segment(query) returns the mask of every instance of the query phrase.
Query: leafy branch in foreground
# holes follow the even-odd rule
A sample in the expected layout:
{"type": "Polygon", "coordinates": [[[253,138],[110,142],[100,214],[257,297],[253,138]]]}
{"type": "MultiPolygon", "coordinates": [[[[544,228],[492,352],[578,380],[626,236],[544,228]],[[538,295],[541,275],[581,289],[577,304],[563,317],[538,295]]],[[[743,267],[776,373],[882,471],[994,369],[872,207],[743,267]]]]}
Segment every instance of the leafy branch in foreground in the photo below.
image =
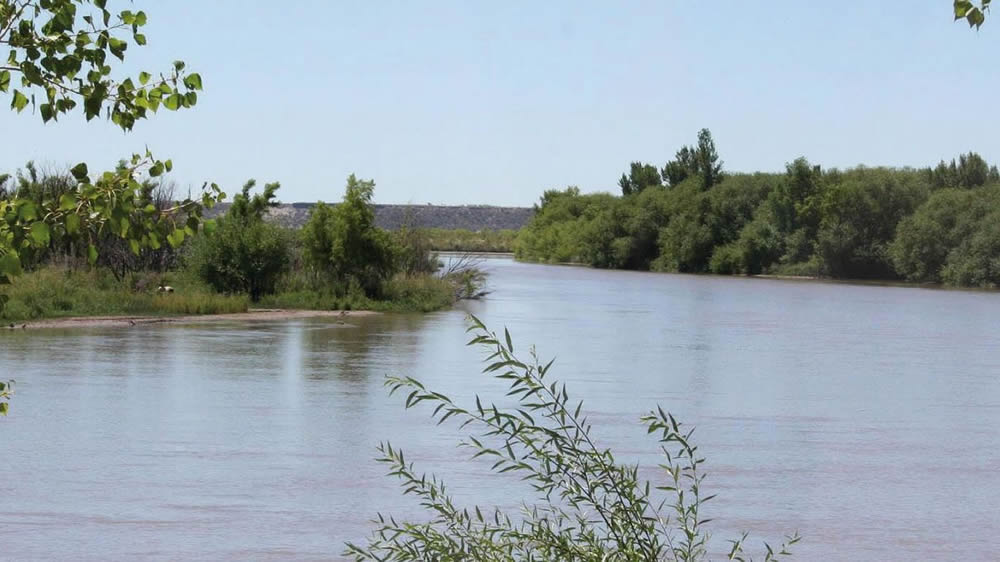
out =
{"type": "Polygon", "coordinates": [[[985,21],[985,16],[989,11],[991,0],[980,0],[976,3],[970,0],[954,0],[953,4],[954,16],[955,21],[965,19],[970,27],[980,28],[985,21]]]}
{"type": "MultiPolygon", "coordinates": [[[[659,408],[640,418],[650,434],[656,434],[664,460],[660,466],[667,480],[658,487],[639,477],[639,466],[618,462],[610,449],[599,447],[591,438],[591,424],[583,413],[583,402],[571,402],[566,384],[548,378],[552,360],[543,365],[533,349],[527,363],[515,355],[513,341],[506,329],[502,340],[474,316],[469,330],[474,336],[469,345],[483,346],[490,352],[484,372],[510,385],[507,396],[517,400],[515,407],[503,408],[476,398],[474,407],[463,407],[411,377],[388,377],[386,383],[391,393],[406,391],[406,409],[424,402],[434,405],[433,418],[440,424],[451,418],[471,432],[460,444],[471,451],[471,458],[490,458],[494,474],[519,474],[537,493],[533,501],[523,501],[519,515],[513,517],[498,507],[457,507],[442,481],[417,471],[400,450],[387,443],[379,445],[380,459],[401,482],[405,494],[414,494],[433,517],[425,523],[406,522],[379,514],[367,546],[348,543],[345,553],[359,560],[446,560],[693,561],[707,559],[710,537],[699,509],[714,496],[703,494],[703,460],[691,440],[693,430],[684,430],[674,417],[659,408]]],[[[789,555],[788,547],[800,540],[793,534],[775,550],[765,543],[764,561],[789,555]]],[[[743,550],[747,534],[730,543],[729,560],[750,560],[743,550]]]]}
{"type": "MultiPolygon", "coordinates": [[[[92,265],[98,259],[97,242],[101,236],[112,235],[127,241],[132,252],[136,254],[147,247],[155,249],[166,243],[176,248],[189,236],[194,236],[203,224],[207,231],[215,227],[213,222],[202,219],[204,210],[226,196],[217,185],[205,186],[197,199],[188,198],[164,209],[157,209],[150,200],[150,193],[139,180],[142,176],[157,177],[171,169],[171,161],[158,161],[148,152],[144,155],[135,155],[116,169],[91,178],[84,163],[71,169],[78,185],[60,195],[37,202],[29,198],[0,199],[0,285],[8,284],[22,272],[22,256],[46,248],[54,238],[73,240],[87,250],[87,256],[92,265]]],[[[0,310],[4,296],[0,295],[0,310]]]]}
{"type": "Polygon", "coordinates": [[[148,19],[145,12],[125,10],[113,14],[106,6],[107,0],[0,0],[0,44],[8,58],[0,60],[0,94],[12,93],[10,107],[19,113],[30,104],[37,109],[43,121],[57,120],[60,114],[70,113],[81,102],[87,121],[104,113],[124,131],[131,130],[137,120],[146,118],[162,106],[172,111],[193,107],[197,102],[197,92],[202,90],[202,77],[196,73],[186,73],[184,61],[175,61],[170,71],[156,75],[143,71],[133,78],[113,79],[112,57],[124,62],[130,42],[138,47],[146,44],[146,36],[141,32],[148,19]]]}

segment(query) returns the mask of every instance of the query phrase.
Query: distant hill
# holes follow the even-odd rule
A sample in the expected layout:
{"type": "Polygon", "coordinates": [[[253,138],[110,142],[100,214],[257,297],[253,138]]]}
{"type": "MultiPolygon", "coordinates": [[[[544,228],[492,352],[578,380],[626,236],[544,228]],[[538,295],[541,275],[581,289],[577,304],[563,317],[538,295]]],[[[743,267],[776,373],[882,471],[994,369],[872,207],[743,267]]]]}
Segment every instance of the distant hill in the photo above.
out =
{"type": "MultiPolygon", "coordinates": [[[[511,229],[516,230],[526,225],[534,213],[534,209],[529,207],[505,207],[478,205],[451,206],[375,204],[376,225],[384,229],[393,230],[408,222],[411,226],[419,228],[463,229],[475,231],[482,230],[498,230],[511,229]]],[[[282,204],[272,209],[268,218],[284,226],[296,228],[302,227],[308,218],[309,210],[314,203],[282,204]]],[[[217,216],[225,213],[230,203],[221,203],[210,211],[210,216],[217,216]]]]}

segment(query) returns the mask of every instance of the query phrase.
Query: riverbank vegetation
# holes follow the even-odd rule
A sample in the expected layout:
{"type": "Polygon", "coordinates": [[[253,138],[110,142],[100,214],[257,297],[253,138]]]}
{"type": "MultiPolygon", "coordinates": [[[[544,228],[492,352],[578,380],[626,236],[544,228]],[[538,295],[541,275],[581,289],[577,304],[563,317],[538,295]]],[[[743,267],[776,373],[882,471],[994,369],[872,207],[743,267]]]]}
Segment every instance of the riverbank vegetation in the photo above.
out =
{"type": "MultiPolygon", "coordinates": [[[[236,196],[225,215],[214,220],[185,224],[185,228],[155,247],[134,247],[113,232],[93,238],[94,260],[88,247],[54,230],[44,245],[38,244],[20,257],[23,271],[4,291],[7,301],[0,315],[7,323],[66,316],[208,314],[246,311],[250,307],[330,310],[425,311],[438,310],[474,293],[483,280],[476,268],[442,269],[423,230],[407,229],[391,232],[376,228],[371,203],[375,182],[349,177],[344,202],[336,206],[316,205],[306,227],[297,231],[266,221],[267,210],[275,204],[279,183],[271,183],[255,194],[256,183],[250,180],[236,196]],[[470,280],[476,280],[476,287],[469,287],[470,280]]],[[[77,188],[70,173],[29,165],[12,176],[0,177],[0,193],[26,201],[56,201],[77,188]]],[[[176,188],[169,182],[149,179],[140,187],[153,210],[172,207],[176,188]]]]}
{"type": "Polygon", "coordinates": [[[112,316],[116,315],[155,316],[209,314],[244,312],[248,310],[249,300],[245,295],[219,295],[188,275],[178,272],[142,272],[130,275],[124,280],[119,280],[108,271],[81,264],[77,267],[50,265],[27,273],[8,286],[9,301],[1,317],[8,322],[29,322],[37,319],[76,316],[112,316]],[[169,284],[175,291],[169,294],[156,291],[160,282],[169,284]],[[136,289],[145,285],[149,289],[136,289]]]}
{"type": "Polygon", "coordinates": [[[619,181],[622,196],[605,193],[583,194],[575,187],[544,192],[532,221],[519,233],[515,256],[528,261],[584,263],[595,267],[695,273],[800,275],[850,279],[880,279],[979,287],[1000,286],[1000,229],[1000,172],[974,152],[930,168],[878,168],[823,169],[801,157],[788,164],[784,173],[725,173],[710,132],[702,130],[695,146],[682,148],[663,168],[635,161],[619,181]]]}
{"type": "MultiPolygon", "coordinates": [[[[261,195],[249,195],[255,184],[248,183],[221,220],[204,219],[204,211],[226,197],[216,184],[206,184],[199,195],[180,200],[165,177],[173,167],[172,161],[155,159],[148,150],[119,163],[112,171],[93,174],[83,162],[65,170],[42,170],[30,164],[13,176],[0,174],[0,298],[0,318],[9,321],[55,316],[106,314],[182,314],[244,310],[265,300],[292,306],[427,310],[443,307],[465,294],[469,275],[439,274],[422,235],[411,233],[404,239],[375,228],[370,207],[373,184],[350,178],[346,200],[322,225],[300,234],[263,221],[279,184],[268,184],[261,195]],[[167,288],[169,276],[186,281],[167,288]]],[[[0,72],[0,94],[11,98],[10,108],[19,114],[28,106],[46,123],[80,110],[88,121],[103,116],[126,132],[161,109],[173,111],[195,107],[203,84],[201,75],[187,71],[185,62],[176,60],[168,71],[118,78],[130,46],[145,46],[146,12],[127,9],[113,14],[102,1],[78,0],[0,2],[0,42],[11,48],[0,72]]]]}
{"type": "Polygon", "coordinates": [[[424,230],[431,248],[439,251],[481,253],[513,253],[518,231],[509,229],[499,230],[492,230],[486,229],[478,230],[430,228],[424,230]]]}

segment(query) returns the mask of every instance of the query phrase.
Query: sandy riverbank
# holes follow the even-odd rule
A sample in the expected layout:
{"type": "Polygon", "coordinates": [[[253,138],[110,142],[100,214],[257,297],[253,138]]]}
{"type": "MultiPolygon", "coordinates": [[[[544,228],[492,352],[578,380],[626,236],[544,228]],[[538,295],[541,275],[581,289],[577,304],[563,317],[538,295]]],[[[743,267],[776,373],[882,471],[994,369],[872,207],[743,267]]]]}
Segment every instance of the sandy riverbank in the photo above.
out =
{"type": "MultiPolygon", "coordinates": [[[[253,309],[244,313],[175,316],[99,316],[56,318],[16,323],[13,329],[38,329],[92,327],[129,327],[142,325],[166,323],[200,323],[225,321],[230,322],[272,320],[282,320],[298,318],[333,317],[358,317],[379,314],[371,311],[330,311],[308,310],[258,309],[253,309]]],[[[9,324],[4,329],[11,329],[9,324]]]]}

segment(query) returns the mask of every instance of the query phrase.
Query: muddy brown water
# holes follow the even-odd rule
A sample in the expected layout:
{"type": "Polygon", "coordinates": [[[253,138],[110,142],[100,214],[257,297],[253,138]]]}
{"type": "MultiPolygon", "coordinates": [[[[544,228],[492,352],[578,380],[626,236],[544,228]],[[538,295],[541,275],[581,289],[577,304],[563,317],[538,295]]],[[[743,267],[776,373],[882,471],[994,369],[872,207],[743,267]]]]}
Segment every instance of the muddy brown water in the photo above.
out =
{"type": "Polygon", "coordinates": [[[502,395],[504,389],[478,373],[481,353],[464,345],[465,314],[472,311],[497,330],[508,325],[520,350],[534,344],[591,413],[598,440],[645,467],[656,466],[655,447],[638,425],[638,415],[658,404],[693,426],[710,474],[705,486],[720,495],[706,507],[718,545],[745,529],[751,531],[750,546],[798,529],[804,538],[796,550],[801,560],[994,560],[1000,544],[1000,294],[778,280],[665,275],[524,264],[498,258],[489,260],[491,296],[449,311],[425,315],[381,315],[347,320],[316,318],[4,332],[0,337],[0,376],[18,380],[10,417],[0,420],[0,558],[13,560],[80,559],[339,559],[345,540],[362,540],[376,511],[420,518],[420,511],[372,459],[380,439],[403,446],[418,468],[444,476],[459,501],[512,507],[531,496],[513,479],[484,478],[482,464],[465,461],[454,428],[435,429],[424,411],[406,411],[382,389],[384,374],[413,375],[458,400],[502,395]]]}

